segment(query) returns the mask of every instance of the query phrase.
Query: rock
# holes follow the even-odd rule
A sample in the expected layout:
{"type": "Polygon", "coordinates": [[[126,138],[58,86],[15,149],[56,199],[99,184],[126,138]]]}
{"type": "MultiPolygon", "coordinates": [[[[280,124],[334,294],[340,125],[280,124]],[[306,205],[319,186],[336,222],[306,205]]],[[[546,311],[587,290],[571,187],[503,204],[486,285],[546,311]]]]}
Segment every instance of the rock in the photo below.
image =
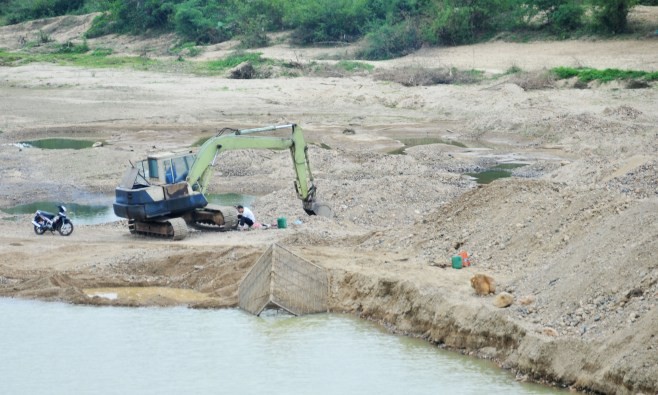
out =
{"type": "Polygon", "coordinates": [[[484,274],[475,274],[470,280],[471,285],[474,289],[477,295],[487,295],[491,293],[495,293],[495,282],[493,278],[484,274]]]}
{"type": "Polygon", "coordinates": [[[514,301],[514,296],[506,292],[501,292],[500,294],[496,295],[493,301],[493,305],[500,308],[505,308],[511,305],[514,301]]]}
{"type": "Polygon", "coordinates": [[[535,302],[535,298],[534,295],[528,295],[524,296],[519,299],[519,303],[522,305],[527,305],[531,304],[535,302]]]}
{"type": "Polygon", "coordinates": [[[236,66],[230,70],[229,70],[228,74],[229,78],[236,79],[250,79],[254,78],[255,74],[255,70],[253,66],[250,62],[246,61],[236,66]]]}
{"type": "Polygon", "coordinates": [[[546,327],[542,329],[542,333],[545,335],[553,337],[555,337],[559,336],[558,332],[554,329],[549,327],[546,327]]]}
{"type": "Polygon", "coordinates": [[[494,347],[484,347],[478,350],[478,355],[480,358],[491,359],[495,358],[497,355],[497,349],[494,347]]]}
{"type": "Polygon", "coordinates": [[[343,134],[348,135],[355,135],[356,133],[354,129],[350,128],[347,128],[343,130],[343,134]]]}

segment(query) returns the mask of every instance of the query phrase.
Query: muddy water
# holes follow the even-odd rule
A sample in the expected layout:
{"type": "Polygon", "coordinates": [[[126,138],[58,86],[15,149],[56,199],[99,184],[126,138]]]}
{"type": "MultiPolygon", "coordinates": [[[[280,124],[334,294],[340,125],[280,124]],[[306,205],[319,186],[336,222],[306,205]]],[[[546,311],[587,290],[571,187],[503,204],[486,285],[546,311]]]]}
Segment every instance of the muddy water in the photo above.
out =
{"type": "Polygon", "coordinates": [[[175,393],[206,394],[379,394],[547,394],[559,392],[548,388],[515,382],[510,375],[487,363],[440,350],[426,342],[388,334],[373,324],[347,316],[327,314],[299,317],[271,314],[265,317],[255,317],[238,310],[195,310],[184,308],[101,308],[0,298],[0,362],[1,392],[9,394],[54,394],[77,393],[110,394],[152,394],[175,393]]]}
{"type": "Polygon", "coordinates": [[[81,149],[90,148],[94,145],[94,141],[82,140],[68,139],[62,138],[52,138],[48,139],[36,140],[28,141],[24,141],[20,143],[25,146],[43,149],[72,149],[76,150],[81,149]]]}
{"type": "Polygon", "coordinates": [[[225,206],[236,206],[238,205],[251,206],[255,200],[257,196],[232,193],[225,193],[221,194],[204,194],[209,203],[225,206]]]}
{"type": "Polygon", "coordinates": [[[57,213],[57,207],[62,203],[67,209],[67,215],[73,221],[75,225],[92,225],[113,222],[121,219],[114,214],[111,204],[106,202],[103,204],[85,204],[55,201],[40,201],[31,203],[19,205],[12,207],[1,209],[3,211],[10,214],[32,214],[39,210],[47,211],[53,213],[57,213]]]}
{"type": "Polygon", "coordinates": [[[488,184],[498,179],[503,178],[512,177],[512,170],[516,168],[526,166],[526,164],[512,163],[508,163],[504,164],[499,164],[479,173],[465,173],[474,178],[478,184],[488,184]]]}

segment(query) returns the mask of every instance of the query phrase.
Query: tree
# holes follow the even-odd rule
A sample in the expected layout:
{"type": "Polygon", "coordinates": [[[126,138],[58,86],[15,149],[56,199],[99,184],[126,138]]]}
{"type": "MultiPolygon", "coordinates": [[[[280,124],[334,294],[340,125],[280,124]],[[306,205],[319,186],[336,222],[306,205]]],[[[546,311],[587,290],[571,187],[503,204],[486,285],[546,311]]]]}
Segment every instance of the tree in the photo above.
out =
{"type": "Polygon", "coordinates": [[[636,1],[634,0],[592,0],[594,8],[593,16],[595,29],[602,32],[616,34],[626,32],[628,27],[627,19],[630,9],[635,5],[636,1]]]}

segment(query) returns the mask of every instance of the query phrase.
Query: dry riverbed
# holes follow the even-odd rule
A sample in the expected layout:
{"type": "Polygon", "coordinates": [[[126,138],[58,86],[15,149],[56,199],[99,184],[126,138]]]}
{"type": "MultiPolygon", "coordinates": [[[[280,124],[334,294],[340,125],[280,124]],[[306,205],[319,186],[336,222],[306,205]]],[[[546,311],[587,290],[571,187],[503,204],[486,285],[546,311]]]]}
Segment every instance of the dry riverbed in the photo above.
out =
{"type": "MultiPolygon", "coordinates": [[[[602,393],[658,393],[658,111],[657,86],[631,90],[618,83],[575,89],[568,84],[528,91],[511,75],[474,84],[407,87],[370,76],[280,78],[245,80],[116,69],[87,69],[41,64],[0,67],[0,209],[37,201],[76,202],[96,195],[110,198],[127,165],[151,152],[186,147],[226,126],[242,128],[289,122],[300,123],[311,145],[309,155],[321,198],[334,208],[335,218],[306,217],[295,195],[290,158],[286,152],[248,150],[229,153],[220,158],[211,192],[233,192],[258,196],[252,206],[260,221],[271,222],[284,215],[290,225],[287,229],[220,233],[193,231],[185,241],[173,242],[131,236],[124,221],[95,225],[77,225],[71,237],[33,234],[29,215],[0,214],[0,295],[107,305],[188,305],[201,308],[236,306],[238,284],[262,252],[275,242],[330,270],[330,308],[382,322],[394,330],[498,362],[519,372],[517,377],[602,393]],[[495,278],[498,290],[515,296],[513,304],[505,309],[493,306],[494,296],[476,296],[468,281],[474,273],[485,273],[495,278]],[[49,150],[25,147],[17,142],[56,137],[102,141],[101,147],[78,150],[49,150]],[[502,163],[523,163],[511,177],[480,186],[468,174],[502,163]],[[473,254],[473,266],[458,271],[449,267],[450,257],[462,248],[473,254]],[[406,147],[403,154],[390,154],[414,138],[429,144],[406,147]]],[[[425,50],[408,58],[372,64],[378,69],[437,64],[501,72],[514,65],[533,73],[546,66],[541,57],[552,53],[550,65],[614,67],[654,71],[658,69],[658,40],[646,38],[621,42],[493,43],[461,48],[425,50]]],[[[14,40],[49,26],[53,39],[75,39],[84,30],[69,22],[58,27],[56,19],[45,26],[0,27],[0,47],[12,49],[14,40]]],[[[332,49],[295,49],[282,44],[262,51],[266,57],[303,61],[325,56],[332,49]]],[[[104,39],[102,46],[114,45],[117,52],[133,53],[167,44],[123,38],[104,39]]],[[[202,55],[205,59],[223,55],[227,49],[218,45],[202,55]]]]}

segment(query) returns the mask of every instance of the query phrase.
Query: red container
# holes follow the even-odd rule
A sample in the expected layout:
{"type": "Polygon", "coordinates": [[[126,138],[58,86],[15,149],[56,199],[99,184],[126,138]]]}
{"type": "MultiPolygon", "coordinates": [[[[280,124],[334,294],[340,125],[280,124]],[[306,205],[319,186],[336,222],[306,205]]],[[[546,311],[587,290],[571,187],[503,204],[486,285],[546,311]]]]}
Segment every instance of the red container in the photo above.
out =
{"type": "Polygon", "coordinates": [[[470,260],[468,253],[466,251],[462,251],[457,255],[461,256],[463,265],[463,267],[469,267],[471,263],[470,260]]]}

